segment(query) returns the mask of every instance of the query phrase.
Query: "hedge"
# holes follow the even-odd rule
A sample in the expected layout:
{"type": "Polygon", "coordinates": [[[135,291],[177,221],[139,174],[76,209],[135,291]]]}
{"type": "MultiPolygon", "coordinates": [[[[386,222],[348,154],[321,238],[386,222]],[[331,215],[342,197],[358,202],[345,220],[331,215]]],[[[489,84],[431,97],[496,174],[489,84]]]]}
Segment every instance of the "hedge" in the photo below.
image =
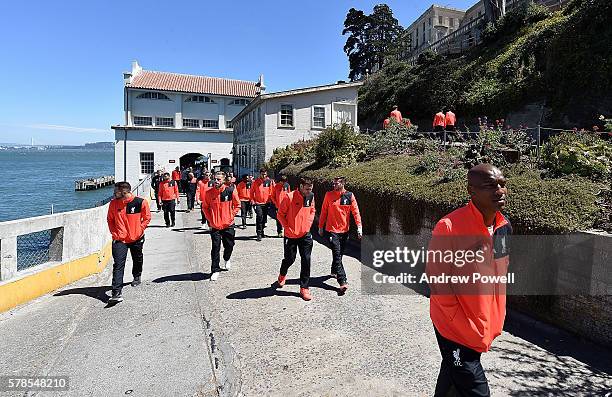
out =
{"type": "MultiPolygon", "coordinates": [[[[504,170],[508,180],[508,203],[504,212],[509,216],[517,233],[522,234],[561,234],[593,228],[597,221],[603,216],[602,207],[597,204],[597,194],[603,186],[586,178],[575,176],[551,179],[541,179],[537,171],[525,171],[522,165],[511,165],[504,170]]],[[[343,168],[323,168],[315,170],[308,169],[309,164],[291,165],[280,171],[285,174],[295,176],[301,175],[310,177],[319,182],[328,181],[335,175],[341,174],[347,177],[347,188],[368,192],[380,195],[389,194],[405,199],[407,203],[415,203],[441,211],[448,212],[465,204],[469,200],[465,180],[443,182],[434,174],[415,174],[421,156],[398,155],[382,157],[366,162],[354,164],[343,168]]]]}

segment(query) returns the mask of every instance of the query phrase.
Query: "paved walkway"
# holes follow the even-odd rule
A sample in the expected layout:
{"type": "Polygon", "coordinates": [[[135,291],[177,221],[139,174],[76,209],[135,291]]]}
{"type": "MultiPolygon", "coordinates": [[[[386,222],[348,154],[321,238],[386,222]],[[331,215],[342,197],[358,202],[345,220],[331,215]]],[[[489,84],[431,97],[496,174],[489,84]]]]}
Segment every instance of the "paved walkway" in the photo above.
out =
{"type": "MultiPolygon", "coordinates": [[[[290,270],[288,285],[280,291],[269,287],[276,277],[282,253],[282,239],[270,238],[258,243],[253,238],[254,226],[238,231],[232,271],[223,272],[217,282],[208,281],[210,266],[210,236],[199,228],[199,212],[177,214],[177,227],[164,229],[162,215],[154,212],[145,247],[143,283],[139,288],[124,287],[124,302],[106,309],[110,288],[110,265],[102,274],[88,278],[0,316],[0,375],[70,375],[69,393],[31,393],[26,395],[115,396],[212,396],[216,395],[275,396],[416,396],[432,394],[439,365],[439,354],[428,315],[428,298],[419,295],[373,296],[360,294],[361,263],[351,257],[344,258],[351,288],[345,297],[337,296],[336,283],[327,277],[331,255],[326,247],[316,242],[313,250],[312,287],[314,301],[304,302],[298,296],[299,263],[290,270]]],[[[492,351],[482,356],[494,396],[552,395],[557,396],[604,395],[612,389],[612,355],[609,350],[583,343],[551,328],[510,318],[507,331],[495,343],[492,351]]],[[[275,221],[270,221],[267,234],[271,234],[275,221]]],[[[128,262],[126,282],[131,281],[128,262]]]]}

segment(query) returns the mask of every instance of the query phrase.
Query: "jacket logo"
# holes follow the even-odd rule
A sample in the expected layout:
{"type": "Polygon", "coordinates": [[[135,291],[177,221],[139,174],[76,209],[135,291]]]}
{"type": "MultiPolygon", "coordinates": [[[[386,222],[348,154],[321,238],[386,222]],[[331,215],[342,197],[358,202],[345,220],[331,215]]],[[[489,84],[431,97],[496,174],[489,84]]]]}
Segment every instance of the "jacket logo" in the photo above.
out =
{"type": "Polygon", "coordinates": [[[309,205],[310,207],[310,201],[309,199],[305,199],[304,202],[304,206],[308,207],[309,205]]]}
{"type": "Polygon", "coordinates": [[[344,197],[341,200],[341,205],[348,205],[350,204],[350,200],[348,198],[344,197]]]}
{"type": "Polygon", "coordinates": [[[130,213],[133,213],[131,214],[135,213],[135,207],[131,207],[130,209],[130,213]]]}
{"type": "Polygon", "coordinates": [[[462,365],[459,354],[460,354],[460,349],[458,348],[455,350],[453,350],[454,364],[456,366],[462,366],[462,365]]]}

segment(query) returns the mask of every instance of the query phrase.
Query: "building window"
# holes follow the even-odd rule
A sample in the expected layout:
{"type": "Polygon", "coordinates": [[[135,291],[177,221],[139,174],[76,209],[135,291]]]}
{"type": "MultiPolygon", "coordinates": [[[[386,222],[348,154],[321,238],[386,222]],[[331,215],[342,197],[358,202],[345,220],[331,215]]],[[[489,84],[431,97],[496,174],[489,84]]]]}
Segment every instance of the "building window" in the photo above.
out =
{"type": "Polygon", "coordinates": [[[169,127],[173,127],[174,125],[174,118],[170,117],[156,117],[156,126],[169,127]]]}
{"type": "Polygon", "coordinates": [[[134,125],[141,126],[151,126],[152,124],[152,117],[142,116],[134,116],[134,125]]]}
{"type": "Polygon", "coordinates": [[[249,104],[250,102],[249,100],[243,99],[235,99],[228,104],[231,105],[236,105],[245,106],[249,104]]]}
{"type": "Polygon", "coordinates": [[[325,126],[325,107],[323,106],[313,106],[313,116],[312,123],[313,127],[320,128],[324,128],[325,126]]]}
{"type": "Polygon", "coordinates": [[[433,18],[429,17],[428,22],[429,22],[429,26],[432,26],[432,19],[433,18]]]}
{"type": "Polygon", "coordinates": [[[258,107],[257,111],[258,127],[261,127],[262,121],[262,114],[261,109],[262,108],[258,107]]]}
{"type": "Polygon", "coordinates": [[[204,128],[219,129],[218,120],[212,120],[204,119],[206,120],[202,120],[202,127],[204,128]]]}
{"type": "Polygon", "coordinates": [[[186,102],[190,102],[209,103],[215,103],[214,100],[207,96],[195,95],[189,97],[184,101],[186,102]]]}
{"type": "Polygon", "coordinates": [[[144,99],[163,100],[170,100],[170,98],[164,94],[156,92],[146,92],[137,96],[138,99],[144,99]]]}
{"type": "Polygon", "coordinates": [[[225,123],[226,129],[231,129],[233,128],[232,121],[233,120],[226,120],[225,123]]]}
{"type": "Polygon", "coordinates": [[[280,126],[283,127],[293,127],[293,105],[289,104],[281,104],[280,115],[280,126]]]}
{"type": "Polygon", "coordinates": [[[438,21],[439,25],[443,25],[443,16],[441,15],[439,16],[438,17],[438,21]]]}
{"type": "Polygon", "coordinates": [[[449,25],[450,27],[454,27],[454,18],[450,17],[449,18],[449,25]]]}
{"type": "Polygon", "coordinates": [[[199,120],[197,119],[183,119],[183,127],[198,128],[199,128],[199,120]]]}
{"type": "Polygon", "coordinates": [[[150,152],[141,152],[140,154],[140,158],[141,174],[152,174],[154,171],[154,153],[150,152]]]}

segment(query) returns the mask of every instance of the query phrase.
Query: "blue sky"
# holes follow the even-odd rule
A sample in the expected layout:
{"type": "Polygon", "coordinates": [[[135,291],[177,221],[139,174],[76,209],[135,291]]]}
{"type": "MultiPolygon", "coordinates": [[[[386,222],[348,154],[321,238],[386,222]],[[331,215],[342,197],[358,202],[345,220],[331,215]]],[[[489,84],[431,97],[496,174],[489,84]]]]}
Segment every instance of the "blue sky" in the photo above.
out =
{"type": "MultiPolygon", "coordinates": [[[[260,73],[264,74],[268,92],[328,83],[348,77],[348,61],[342,49],[346,38],[341,33],[347,10],[353,7],[370,13],[376,1],[313,0],[309,1],[133,1],[42,1],[14,0],[1,3],[0,45],[3,55],[0,64],[0,142],[29,143],[32,137],[37,144],[78,144],[97,141],[111,141],[115,138],[109,125],[121,123],[123,116],[122,72],[129,70],[131,61],[137,59],[144,69],[252,80],[257,80],[260,73]]],[[[402,25],[407,26],[432,4],[424,1],[405,0],[387,2],[402,25]]],[[[449,0],[438,4],[465,9],[476,0],[449,0]]]]}

